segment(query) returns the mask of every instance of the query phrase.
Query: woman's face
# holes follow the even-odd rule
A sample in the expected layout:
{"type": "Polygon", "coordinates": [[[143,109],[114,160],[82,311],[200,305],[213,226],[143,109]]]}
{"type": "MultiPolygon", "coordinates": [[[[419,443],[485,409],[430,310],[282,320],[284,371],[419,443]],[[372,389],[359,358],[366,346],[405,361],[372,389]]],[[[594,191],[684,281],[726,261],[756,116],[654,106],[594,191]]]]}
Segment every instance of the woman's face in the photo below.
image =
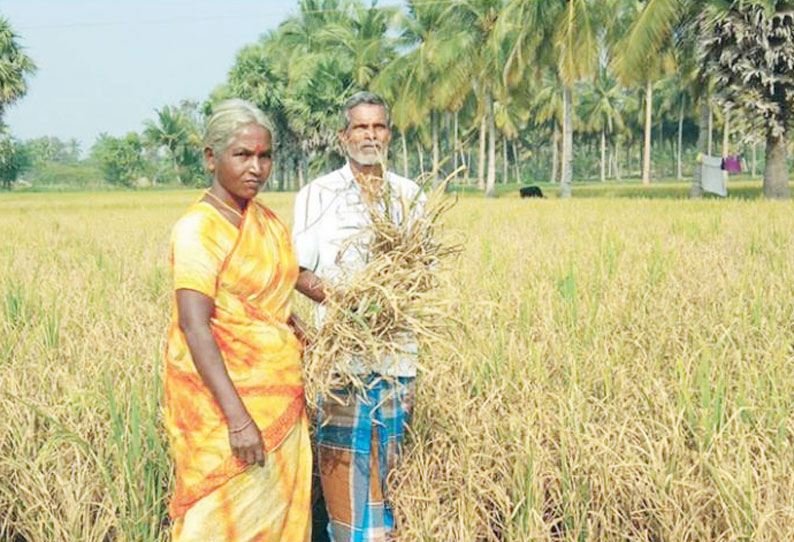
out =
{"type": "Polygon", "coordinates": [[[252,199],[264,184],[269,176],[272,167],[271,134],[264,128],[256,124],[248,124],[241,128],[223,152],[217,155],[210,149],[205,150],[205,154],[209,171],[214,174],[214,181],[230,195],[239,201],[246,201],[252,199]]]}

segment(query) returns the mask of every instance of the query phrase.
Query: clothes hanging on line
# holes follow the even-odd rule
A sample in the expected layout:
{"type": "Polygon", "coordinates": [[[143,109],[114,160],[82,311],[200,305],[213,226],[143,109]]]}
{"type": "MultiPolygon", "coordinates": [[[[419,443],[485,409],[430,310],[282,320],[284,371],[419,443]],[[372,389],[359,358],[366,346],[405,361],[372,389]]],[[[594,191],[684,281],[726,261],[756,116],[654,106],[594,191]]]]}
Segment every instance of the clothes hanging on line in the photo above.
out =
{"type": "Polygon", "coordinates": [[[716,194],[723,197],[727,196],[726,174],[724,175],[722,167],[722,158],[705,155],[701,155],[700,158],[702,175],[701,178],[701,184],[703,191],[716,194]]]}

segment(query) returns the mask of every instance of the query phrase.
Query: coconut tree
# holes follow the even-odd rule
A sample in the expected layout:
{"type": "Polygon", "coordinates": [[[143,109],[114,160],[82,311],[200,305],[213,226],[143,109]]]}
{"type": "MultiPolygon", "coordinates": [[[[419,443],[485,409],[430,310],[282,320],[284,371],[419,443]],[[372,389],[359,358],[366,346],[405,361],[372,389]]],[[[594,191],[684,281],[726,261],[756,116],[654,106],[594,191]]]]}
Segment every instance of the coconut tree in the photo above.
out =
{"type": "MultiPolygon", "coordinates": [[[[407,169],[407,146],[405,142],[405,134],[408,129],[421,126],[429,119],[430,125],[432,152],[432,174],[435,179],[440,169],[439,142],[439,112],[448,111],[457,116],[472,88],[469,67],[466,62],[461,62],[461,52],[471,50],[474,44],[472,34],[449,22],[447,5],[425,0],[413,0],[408,2],[408,13],[399,20],[400,35],[398,46],[406,51],[384,67],[371,88],[383,95],[392,105],[392,120],[400,132],[403,143],[404,169],[407,169]]],[[[457,130],[453,149],[457,149],[457,130]]]]}
{"type": "MultiPolygon", "coordinates": [[[[733,3],[731,0],[648,0],[639,7],[637,0],[625,0],[623,6],[633,7],[637,13],[627,36],[621,40],[621,61],[625,66],[625,70],[630,73],[633,68],[642,68],[647,61],[657,58],[663,50],[682,52],[684,57],[692,58],[693,53],[700,40],[700,27],[692,21],[698,21],[701,15],[712,7],[723,8],[733,3]]],[[[697,146],[700,153],[704,155],[707,151],[707,143],[710,132],[709,121],[711,114],[711,103],[710,84],[707,76],[698,66],[697,71],[698,76],[691,79],[690,92],[694,102],[699,104],[699,133],[697,146]]],[[[697,198],[702,196],[701,177],[701,167],[697,166],[694,171],[690,197],[697,198]]],[[[766,4],[768,0],[758,0],[766,4]]]]}
{"type": "Polygon", "coordinates": [[[143,134],[145,141],[156,148],[164,147],[168,150],[177,182],[182,185],[180,157],[180,148],[191,143],[191,125],[178,108],[165,106],[156,112],[157,116],[155,121],[145,120],[143,134]]]}
{"type": "Polygon", "coordinates": [[[585,127],[591,131],[599,134],[601,155],[600,168],[600,179],[603,183],[606,179],[607,147],[607,139],[613,137],[616,132],[622,130],[625,125],[621,111],[624,94],[623,89],[612,75],[603,66],[599,71],[599,75],[592,84],[588,85],[583,97],[582,110],[585,121],[585,127]]]}
{"type": "Polygon", "coordinates": [[[503,34],[499,31],[499,22],[504,13],[502,0],[460,0],[449,4],[444,13],[449,25],[459,28],[468,33],[468,46],[458,51],[460,62],[467,68],[472,90],[477,102],[477,115],[480,126],[480,139],[478,169],[478,188],[483,189],[489,197],[495,195],[495,167],[496,127],[494,119],[494,105],[495,97],[503,83],[501,78],[505,57],[503,34]],[[487,175],[484,171],[487,163],[487,175]]]}
{"type": "Polygon", "coordinates": [[[764,196],[770,198],[790,198],[787,159],[787,133],[794,123],[794,71],[794,2],[777,0],[762,2],[738,2],[728,7],[711,7],[701,16],[700,25],[702,40],[701,56],[707,73],[712,76],[718,97],[730,106],[743,109],[749,117],[762,119],[766,126],[766,164],[763,183],[764,196]]]}
{"type": "Polygon", "coordinates": [[[24,50],[18,43],[18,35],[14,33],[7,19],[0,17],[0,126],[2,125],[3,117],[5,110],[26,94],[28,89],[27,79],[36,72],[36,66],[30,57],[25,54],[24,50]]]}
{"type": "Polygon", "coordinates": [[[598,62],[598,36],[599,20],[608,9],[609,2],[598,2],[594,0],[509,0],[503,18],[504,23],[503,30],[512,44],[511,50],[505,65],[505,80],[510,84],[518,84],[525,79],[523,72],[529,67],[551,66],[562,84],[563,106],[561,197],[569,197],[571,193],[573,137],[573,88],[576,81],[588,79],[595,73],[598,62]]]}
{"type": "Polygon", "coordinates": [[[564,109],[561,86],[557,77],[550,70],[546,70],[541,77],[530,83],[531,87],[529,93],[532,97],[530,107],[534,124],[538,127],[550,124],[552,153],[552,166],[549,178],[550,182],[557,182],[559,178],[560,127],[563,123],[564,109]]]}
{"type": "Polygon", "coordinates": [[[351,3],[341,10],[342,16],[336,16],[327,21],[316,34],[315,38],[322,45],[326,52],[337,56],[346,60],[351,70],[354,84],[359,88],[368,88],[383,66],[396,56],[395,45],[396,39],[390,36],[390,31],[394,29],[401,18],[399,9],[395,7],[376,7],[374,3],[369,8],[356,3],[351,3]]]}
{"type": "Polygon", "coordinates": [[[639,2],[631,0],[619,3],[616,18],[628,25],[625,34],[614,44],[612,66],[615,72],[624,84],[643,89],[644,118],[643,125],[644,130],[643,139],[642,184],[650,184],[654,90],[665,76],[676,71],[675,57],[675,49],[670,42],[663,42],[656,47],[653,54],[637,57],[632,49],[648,32],[648,18],[647,5],[639,2]]]}

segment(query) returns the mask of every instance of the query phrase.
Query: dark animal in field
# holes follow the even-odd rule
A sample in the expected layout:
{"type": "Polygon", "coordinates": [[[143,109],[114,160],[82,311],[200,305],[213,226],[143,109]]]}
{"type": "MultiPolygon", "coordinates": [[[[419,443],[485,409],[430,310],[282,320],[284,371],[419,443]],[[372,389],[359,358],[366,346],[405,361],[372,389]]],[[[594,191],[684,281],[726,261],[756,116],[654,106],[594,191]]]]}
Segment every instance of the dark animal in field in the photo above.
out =
{"type": "Polygon", "coordinates": [[[543,198],[545,197],[541,191],[540,187],[536,186],[526,186],[520,188],[520,198],[543,198]]]}

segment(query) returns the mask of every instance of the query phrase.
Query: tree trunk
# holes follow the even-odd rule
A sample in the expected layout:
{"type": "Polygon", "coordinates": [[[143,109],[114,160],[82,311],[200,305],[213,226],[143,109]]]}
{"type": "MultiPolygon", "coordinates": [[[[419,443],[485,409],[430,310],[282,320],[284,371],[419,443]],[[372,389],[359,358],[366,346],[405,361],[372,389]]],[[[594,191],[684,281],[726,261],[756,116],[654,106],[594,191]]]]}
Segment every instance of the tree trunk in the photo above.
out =
{"type": "Polygon", "coordinates": [[[468,186],[471,182],[471,179],[469,175],[469,173],[470,165],[473,159],[472,158],[472,151],[471,147],[469,147],[466,154],[465,163],[467,169],[466,172],[466,183],[468,186]]]}
{"type": "Polygon", "coordinates": [[[559,129],[556,120],[553,120],[552,155],[552,169],[550,181],[552,183],[558,182],[558,177],[559,169],[558,171],[559,155],[559,129]]]}
{"type": "Polygon", "coordinates": [[[702,155],[706,154],[709,135],[710,102],[709,97],[704,95],[701,98],[699,122],[699,132],[697,146],[699,157],[694,167],[692,186],[690,190],[690,198],[697,199],[702,197],[702,155]]]}
{"type": "Polygon", "coordinates": [[[600,174],[600,178],[601,182],[606,182],[606,135],[605,130],[606,129],[602,128],[601,135],[601,153],[600,174]]]}
{"type": "Polygon", "coordinates": [[[708,99],[709,100],[708,113],[708,143],[707,154],[711,156],[713,152],[713,110],[711,106],[710,99],[710,95],[708,99]]]}
{"type": "Polygon", "coordinates": [[[572,149],[573,145],[572,138],[572,91],[570,86],[564,84],[563,96],[564,100],[564,112],[563,135],[561,170],[562,174],[561,179],[561,184],[560,197],[565,198],[571,197],[572,169],[572,149]]]}
{"type": "Polygon", "coordinates": [[[174,171],[176,176],[177,183],[181,186],[183,183],[180,173],[179,169],[179,165],[177,159],[175,150],[171,151],[173,167],[174,167],[174,171]]]}
{"type": "Polygon", "coordinates": [[[458,144],[459,121],[459,115],[458,111],[455,111],[454,116],[453,141],[453,147],[452,151],[453,157],[453,175],[456,182],[457,180],[458,176],[457,169],[458,171],[459,159],[458,155],[459,149],[458,150],[459,142],[458,144]]]}
{"type": "MultiPolygon", "coordinates": [[[[726,108],[724,114],[723,131],[722,154],[723,159],[728,157],[730,153],[730,110],[726,108]]],[[[729,176],[727,171],[723,170],[723,176],[726,183],[727,183],[729,176]]]]}
{"type": "Polygon", "coordinates": [[[481,119],[479,146],[477,188],[481,190],[485,190],[485,176],[486,154],[487,121],[487,112],[481,119]]]}
{"type": "Polygon", "coordinates": [[[753,140],[752,147],[752,177],[754,180],[757,176],[757,143],[753,140]]]}
{"type": "Polygon", "coordinates": [[[298,162],[298,180],[299,188],[302,188],[304,185],[304,180],[303,159],[299,157],[298,162]]]}
{"type": "Polygon", "coordinates": [[[417,138],[417,150],[420,168],[420,177],[424,183],[425,180],[425,175],[424,160],[423,149],[421,143],[421,138],[417,138]]]}
{"type": "Polygon", "coordinates": [[[520,178],[519,161],[516,142],[514,139],[511,143],[512,148],[513,160],[514,177],[516,183],[520,184],[521,180],[520,178]]]}
{"type": "Polygon", "coordinates": [[[645,108],[645,121],[643,158],[642,181],[643,185],[647,185],[650,183],[651,171],[651,149],[652,127],[652,107],[653,91],[652,82],[649,80],[646,85],[645,108]]]}
{"type": "Polygon", "coordinates": [[[677,153],[677,172],[676,177],[679,181],[683,179],[682,162],[683,130],[686,96],[683,96],[681,102],[679,112],[678,134],[677,153]]]}
{"type": "Polygon", "coordinates": [[[621,181],[622,179],[621,175],[620,162],[620,140],[621,139],[617,138],[615,144],[615,176],[616,180],[621,181]]]}
{"type": "Polygon", "coordinates": [[[437,186],[440,167],[439,148],[439,135],[438,131],[439,119],[439,114],[436,110],[431,112],[432,136],[432,180],[433,186],[437,186]]]}
{"type": "Polygon", "coordinates": [[[493,112],[492,98],[488,95],[487,108],[486,112],[488,119],[488,164],[486,190],[486,197],[493,197],[497,194],[495,193],[496,163],[496,131],[493,112]]]}
{"type": "Polygon", "coordinates": [[[408,165],[408,156],[406,136],[405,131],[401,129],[400,133],[402,146],[403,171],[403,176],[407,178],[409,176],[408,165]]]}
{"type": "Polygon", "coordinates": [[[509,165],[508,160],[508,141],[506,137],[503,137],[503,175],[502,184],[508,184],[508,169],[509,165]]]}
{"type": "Polygon", "coordinates": [[[774,199],[790,199],[789,175],[787,164],[787,150],[785,133],[778,137],[772,134],[772,128],[770,127],[767,132],[766,155],[766,162],[763,183],[763,193],[764,197],[774,199]]]}

